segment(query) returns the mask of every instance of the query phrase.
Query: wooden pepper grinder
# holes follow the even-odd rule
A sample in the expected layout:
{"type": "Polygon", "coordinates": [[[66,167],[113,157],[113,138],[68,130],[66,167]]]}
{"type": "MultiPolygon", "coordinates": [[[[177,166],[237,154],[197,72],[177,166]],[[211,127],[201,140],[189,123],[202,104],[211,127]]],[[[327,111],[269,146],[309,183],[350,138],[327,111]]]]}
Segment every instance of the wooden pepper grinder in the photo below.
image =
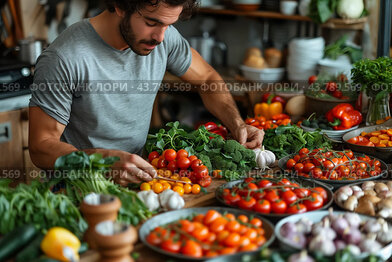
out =
{"type": "Polygon", "coordinates": [[[94,229],[97,224],[103,221],[116,221],[118,212],[121,206],[120,200],[115,196],[92,193],[86,196],[80,206],[81,211],[88,223],[88,228],[84,236],[84,239],[88,244],[90,248],[94,249],[98,246],[95,244],[94,233],[94,229]]]}
{"type": "Polygon", "coordinates": [[[94,233],[95,242],[97,245],[97,249],[101,257],[99,262],[134,262],[130,255],[133,249],[133,245],[137,239],[137,231],[133,226],[124,224],[120,222],[109,221],[105,221],[96,225],[94,233]]]}

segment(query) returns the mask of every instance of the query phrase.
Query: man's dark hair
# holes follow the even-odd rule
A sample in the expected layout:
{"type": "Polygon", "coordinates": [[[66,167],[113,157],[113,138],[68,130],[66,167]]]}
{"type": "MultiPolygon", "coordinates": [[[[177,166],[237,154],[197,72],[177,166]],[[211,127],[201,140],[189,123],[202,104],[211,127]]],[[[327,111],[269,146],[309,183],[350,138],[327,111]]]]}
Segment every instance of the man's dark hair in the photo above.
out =
{"type": "Polygon", "coordinates": [[[122,10],[130,14],[131,14],[148,6],[156,6],[161,3],[165,3],[171,6],[183,6],[182,14],[181,12],[180,17],[181,20],[189,19],[194,11],[198,6],[197,0],[105,0],[108,11],[113,12],[115,11],[115,6],[122,10]]]}

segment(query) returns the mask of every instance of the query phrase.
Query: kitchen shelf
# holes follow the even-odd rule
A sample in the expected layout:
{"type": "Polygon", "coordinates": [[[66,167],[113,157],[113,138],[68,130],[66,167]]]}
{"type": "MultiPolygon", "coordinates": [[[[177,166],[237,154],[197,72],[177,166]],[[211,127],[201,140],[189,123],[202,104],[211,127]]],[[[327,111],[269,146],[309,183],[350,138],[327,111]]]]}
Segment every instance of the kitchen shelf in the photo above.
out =
{"type": "MultiPolygon", "coordinates": [[[[199,8],[198,13],[200,14],[223,15],[245,16],[248,17],[263,18],[276,19],[297,21],[312,22],[310,18],[306,16],[296,15],[285,15],[278,12],[266,11],[256,10],[258,11],[240,11],[228,9],[204,8],[199,8]]],[[[321,25],[323,28],[340,29],[359,30],[363,30],[368,18],[367,17],[363,17],[358,19],[350,19],[332,18],[328,20],[328,21],[321,25]]]]}

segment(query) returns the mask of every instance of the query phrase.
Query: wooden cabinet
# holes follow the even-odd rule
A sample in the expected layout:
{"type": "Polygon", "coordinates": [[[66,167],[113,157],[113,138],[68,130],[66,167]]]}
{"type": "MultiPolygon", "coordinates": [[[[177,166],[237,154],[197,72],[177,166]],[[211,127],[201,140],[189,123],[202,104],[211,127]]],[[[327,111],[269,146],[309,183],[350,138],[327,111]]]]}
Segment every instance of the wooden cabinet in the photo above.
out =
{"type": "Polygon", "coordinates": [[[28,108],[24,108],[17,110],[4,112],[0,112],[0,177],[13,179],[16,182],[27,182],[31,181],[33,172],[39,170],[31,161],[28,149],[28,108]]]}

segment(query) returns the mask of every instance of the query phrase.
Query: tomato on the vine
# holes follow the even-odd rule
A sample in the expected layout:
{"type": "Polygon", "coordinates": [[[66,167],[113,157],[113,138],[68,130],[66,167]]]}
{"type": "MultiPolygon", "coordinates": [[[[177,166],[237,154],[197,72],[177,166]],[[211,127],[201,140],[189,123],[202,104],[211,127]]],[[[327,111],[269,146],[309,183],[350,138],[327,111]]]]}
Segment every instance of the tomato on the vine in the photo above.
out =
{"type": "Polygon", "coordinates": [[[320,187],[316,187],[311,190],[314,191],[315,191],[320,194],[323,199],[324,202],[326,202],[328,198],[327,192],[324,188],[320,187]]]}
{"type": "Polygon", "coordinates": [[[173,240],[173,238],[169,238],[169,239],[163,241],[160,246],[163,250],[174,253],[178,253],[180,251],[181,247],[181,243],[182,242],[173,240]]]}
{"type": "Polygon", "coordinates": [[[159,158],[160,155],[159,154],[157,151],[152,151],[148,156],[149,161],[151,162],[153,159],[158,158],[159,158]]]}
{"type": "Polygon", "coordinates": [[[258,202],[254,205],[253,210],[260,213],[264,213],[267,214],[271,212],[271,205],[269,201],[265,199],[261,199],[263,200],[256,201],[258,202]]]}
{"type": "Polygon", "coordinates": [[[302,198],[306,197],[310,195],[310,190],[309,190],[305,188],[297,188],[293,190],[295,194],[296,194],[298,198],[302,198]]]}
{"type": "Polygon", "coordinates": [[[176,158],[178,159],[182,157],[188,158],[188,152],[184,149],[180,149],[177,153],[177,154],[176,158]]]}
{"type": "Polygon", "coordinates": [[[185,245],[181,248],[181,252],[182,254],[194,257],[202,257],[203,253],[202,252],[202,248],[200,244],[195,241],[191,240],[187,240],[185,243],[185,245]]]}
{"type": "Polygon", "coordinates": [[[273,183],[269,180],[265,179],[261,180],[257,183],[257,185],[259,188],[263,188],[272,186],[273,183]]]}
{"type": "Polygon", "coordinates": [[[191,163],[189,159],[185,157],[181,157],[177,159],[177,164],[178,168],[185,170],[188,169],[191,163]]]}
{"type": "Polygon", "coordinates": [[[199,159],[195,159],[197,160],[193,160],[190,165],[192,170],[194,170],[198,167],[203,165],[202,161],[199,159]]]}
{"type": "Polygon", "coordinates": [[[286,212],[287,206],[286,202],[280,199],[277,200],[273,202],[272,203],[271,208],[272,212],[278,214],[282,214],[286,212]]]}
{"type": "Polygon", "coordinates": [[[291,169],[295,166],[296,162],[294,159],[289,159],[286,164],[286,167],[289,169],[291,169]]]}
{"type": "Polygon", "coordinates": [[[299,155],[302,157],[308,155],[310,151],[309,150],[308,148],[303,148],[299,150],[299,155]]]}
{"type": "Polygon", "coordinates": [[[169,162],[170,161],[172,161],[176,159],[177,154],[175,150],[173,149],[166,149],[163,153],[162,155],[164,156],[165,160],[169,162]]]}
{"type": "Polygon", "coordinates": [[[267,192],[264,198],[265,199],[271,202],[272,203],[277,200],[279,199],[279,197],[277,193],[275,192],[277,191],[271,191],[267,192]]]}
{"type": "Polygon", "coordinates": [[[305,213],[307,210],[306,206],[304,204],[298,203],[293,205],[292,205],[288,207],[286,212],[290,214],[305,213]]]}
{"type": "Polygon", "coordinates": [[[297,199],[297,195],[291,190],[287,190],[281,193],[281,195],[282,200],[283,200],[288,204],[294,203],[297,199]]]}
{"type": "Polygon", "coordinates": [[[310,211],[318,209],[322,207],[323,205],[323,200],[322,196],[318,193],[314,193],[314,192],[310,194],[309,199],[304,200],[303,204],[305,205],[308,211],[310,211]]]}
{"type": "Polygon", "coordinates": [[[245,198],[241,198],[239,202],[238,201],[238,205],[241,209],[250,210],[251,210],[256,203],[256,200],[252,197],[247,197],[245,198]]]}

